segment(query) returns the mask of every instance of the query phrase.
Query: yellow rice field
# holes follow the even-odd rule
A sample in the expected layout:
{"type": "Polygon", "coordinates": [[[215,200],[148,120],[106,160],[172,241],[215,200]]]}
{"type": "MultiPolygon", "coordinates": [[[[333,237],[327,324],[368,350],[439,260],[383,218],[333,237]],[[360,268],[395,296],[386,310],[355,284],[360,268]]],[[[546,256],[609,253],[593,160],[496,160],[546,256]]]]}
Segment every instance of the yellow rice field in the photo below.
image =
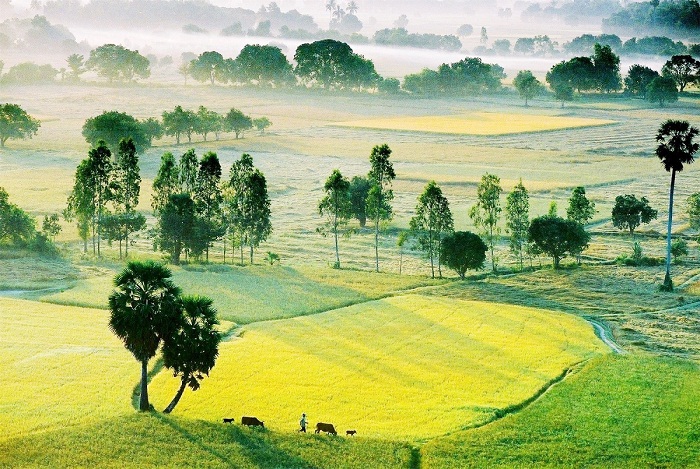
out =
{"type": "MultiPolygon", "coordinates": [[[[295,431],[301,413],[306,412],[312,427],[318,421],[334,423],[339,432],[355,428],[360,436],[417,440],[447,433],[491,419],[496,411],[524,401],[568,367],[583,360],[606,352],[604,345],[595,337],[592,327],[579,318],[559,313],[515,306],[412,295],[407,295],[357,305],[314,316],[253,324],[245,327],[242,337],[222,344],[217,364],[198,392],[186,391],[175,414],[219,422],[224,417],[256,416],[265,422],[266,427],[280,431],[295,431]]],[[[166,407],[179,383],[165,370],[155,378],[150,389],[151,399],[158,408],[166,407]]]]}
{"type": "Polygon", "coordinates": [[[108,328],[108,312],[91,309],[67,307],[13,299],[0,298],[0,374],[2,378],[0,382],[0,439],[38,431],[55,429],[98,421],[133,411],[130,400],[133,386],[138,382],[140,369],[137,362],[108,328]]]}
{"type": "Polygon", "coordinates": [[[614,124],[612,120],[584,118],[550,115],[535,115],[520,113],[505,113],[475,112],[467,115],[416,116],[348,121],[332,124],[337,126],[373,129],[437,133],[492,136],[557,130],[607,125],[614,124]]]}

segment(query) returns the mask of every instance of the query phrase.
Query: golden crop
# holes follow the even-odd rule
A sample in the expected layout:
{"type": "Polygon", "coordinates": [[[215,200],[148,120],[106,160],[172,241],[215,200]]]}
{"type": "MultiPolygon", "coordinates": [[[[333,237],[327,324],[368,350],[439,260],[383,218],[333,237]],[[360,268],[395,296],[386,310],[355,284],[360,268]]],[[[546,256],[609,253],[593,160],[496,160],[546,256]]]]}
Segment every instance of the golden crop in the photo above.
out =
{"type": "MultiPolygon", "coordinates": [[[[506,305],[407,295],[357,305],[314,316],[254,324],[246,327],[241,337],[222,344],[217,364],[198,392],[187,391],[174,413],[218,422],[224,417],[258,416],[266,426],[279,431],[295,431],[300,414],[306,411],[312,427],[318,421],[334,423],[339,432],[355,428],[361,436],[418,439],[439,435],[491,419],[497,410],[524,401],[569,366],[605,351],[605,347],[595,338],[592,328],[582,319],[560,313],[506,305]]],[[[151,388],[152,402],[163,408],[175,392],[178,384],[167,371],[154,378],[151,388]]]]}

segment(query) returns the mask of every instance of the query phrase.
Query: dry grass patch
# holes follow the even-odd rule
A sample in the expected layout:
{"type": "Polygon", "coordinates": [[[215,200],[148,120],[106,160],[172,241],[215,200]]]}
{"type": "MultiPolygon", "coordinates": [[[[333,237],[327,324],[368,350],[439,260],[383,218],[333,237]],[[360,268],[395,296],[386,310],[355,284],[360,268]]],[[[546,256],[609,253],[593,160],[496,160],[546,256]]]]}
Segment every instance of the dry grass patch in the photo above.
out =
{"type": "Polygon", "coordinates": [[[374,119],[352,121],[333,124],[339,126],[387,130],[474,135],[503,135],[589,127],[614,124],[612,120],[544,115],[535,115],[516,113],[503,113],[475,112],[467,115],[449,116],[427,116],[374,119]]]}
{"type": "MultiPolygon", "coordinates": [[[[312,425],[319,421],[333,422],[339,432],[352,427],[362,436],[396,439],[420,439],[439,435],[492,419],[498,410],[522,402],[572,364],[607,351],[596,338],[590,325],[576,317],[553,312],[505,305],[408,295],[352,306],[320,315],[249,325],[244,329],[242,338],[224,343],[216,366],[199,391],[186,394],[176,410],[181,415],[213,421],[226,417],[257,416],[272,430],[293,431],[302,412],[306,412],[312,425]]],[[[151,387],[152,401],[159,407],[167,404],[178,384],[166,371],[155,378],[151,387]]]]}

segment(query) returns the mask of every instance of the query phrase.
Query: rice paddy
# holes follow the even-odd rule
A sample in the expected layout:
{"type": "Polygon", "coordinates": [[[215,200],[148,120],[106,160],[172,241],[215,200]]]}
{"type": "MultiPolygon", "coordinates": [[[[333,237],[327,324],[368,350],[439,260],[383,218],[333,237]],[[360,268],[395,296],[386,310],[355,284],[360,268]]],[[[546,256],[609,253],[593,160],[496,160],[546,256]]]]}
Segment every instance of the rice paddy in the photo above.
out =
{"type": "Polygon", "coordinates": [[[549,115],[537,115],[521,113],[504,113],[476,112],[466,115],[422,116],[372,119],[335,123],[336,126],[357,128],[402,131],[485,136],[494,136],[548,131],[607,125],[616,123],[611,120],[549,115]]]}
{"type": "MultiPolygon", "coordinates": [[[[278,431],[294,431],[301,412],[306,412],[312,422],[333,422],[338,430],[355,429],[362,435],[375,438],[416,440],[433,437],[494,419],[496,413],[526,400],[572,365],[608,351],[596,337],[590,325],[578,318],[553,312],[491,303],[472,302],[408,295],[356,305],[315,316],[254,324],[244,328],[241,337],[223,344],[216,366],[197,392],[186,394],[176,410],[177,415],[212,421],[245,415],[254,415],[265,421],[266,427],[278,431]]],[[[165,407],[178,383],[163,372],[153,381],[151,392],[153,402],[165,407]]]]}

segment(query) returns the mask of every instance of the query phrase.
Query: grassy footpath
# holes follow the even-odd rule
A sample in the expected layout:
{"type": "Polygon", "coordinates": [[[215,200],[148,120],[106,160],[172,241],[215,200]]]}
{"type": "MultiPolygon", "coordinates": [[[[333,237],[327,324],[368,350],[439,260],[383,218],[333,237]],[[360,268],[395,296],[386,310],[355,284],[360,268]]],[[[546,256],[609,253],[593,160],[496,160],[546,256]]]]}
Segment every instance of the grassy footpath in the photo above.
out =
{"type": "Polygon", "coordinates": [[[697,467],[700,460],[700,390],[697,385],[700,371],[696,363],[682,360],[635,356],[613,356],[607,355],[589,364],[581,372],[570,377],[524,411],[482,428],[434,440],[423,447],[422,458],[425,468],[482,467],[595,467],[608,468],[671,467],[697,467]]]}

